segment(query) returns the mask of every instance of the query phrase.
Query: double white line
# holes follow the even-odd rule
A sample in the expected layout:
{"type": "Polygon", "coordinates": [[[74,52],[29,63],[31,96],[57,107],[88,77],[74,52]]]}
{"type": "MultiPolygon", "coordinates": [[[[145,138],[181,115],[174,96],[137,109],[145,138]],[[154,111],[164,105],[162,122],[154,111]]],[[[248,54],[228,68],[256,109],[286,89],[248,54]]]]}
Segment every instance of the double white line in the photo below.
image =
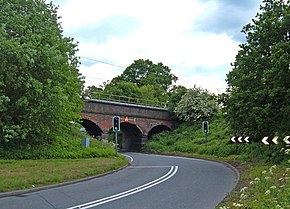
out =
{"type": "Polygon", "coordinates": [[[170,166],[170,169],[168,173],[167,173],[163,176],[157,179],[145,184],[129,190],[124,192],[119,193],[108,197],[97,200],[83,204],[75,206],[66,209],[86,209],[94,207],[100,205],[119,199],[135,194],[150,188],[159,184],[169,179],[175,175],[176,174],[178,170],[178,166],[170,166]]]}

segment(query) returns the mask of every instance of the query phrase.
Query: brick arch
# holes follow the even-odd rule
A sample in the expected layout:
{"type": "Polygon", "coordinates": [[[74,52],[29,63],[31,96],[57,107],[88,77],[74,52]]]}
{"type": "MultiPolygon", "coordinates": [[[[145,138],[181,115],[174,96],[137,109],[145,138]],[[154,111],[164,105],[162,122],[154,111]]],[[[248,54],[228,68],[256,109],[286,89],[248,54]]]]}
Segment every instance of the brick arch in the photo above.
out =
{"type": "Polygon", "coordinates": [[[133,122],[127,121],[121,121],[120,125],[121,123],[121,128],[122,126],[122,124],[130,124],[134,126],[137,126],[135,127],[139,129],[138,130],[141,132],[142,136],[144,134],[144,130],[141,128],[143,127],[141,127],[137,124],[133,122]]]}
{"type": "Polygon", "coordinates": [[[95,138],[97,138],[101,137],[103,132],[101,128],[94,122],[88,119],[82,119],[80,123],[86,130],[86,132],[90,135],[95,138]]]}
{"type": "Polygon", "coordinates": [[[100,127],[100,128],[104,133],[108,133],[108,132],[112,126],[112,117],[108,115],[97,114],[85,113],[81,113],[81,118],[89,120],[93,122],[100,127]]]}
{"type": "Polygon", "coordinates": [[[148,133],[147,135],[147,139],[150,140],[153,134],[155,134],[159,133],[163,131],[169,131],[173,130],[169,127],[165,125],[161,124],[161,125],[154,126],[148,133]]]}
{"type": "Polygon", "coordinates": [[[153,128],[157,126],[163,126],[167,127],[171,130],[175,129],[174,128],[174,123],[173,125],[172,121],[160,120],[146,118],[144,119],[138,119],[138,124],[140,124],[140,126],[141,126],[143,130],[145,135],[148,135],[149,131],[153,128]]]}

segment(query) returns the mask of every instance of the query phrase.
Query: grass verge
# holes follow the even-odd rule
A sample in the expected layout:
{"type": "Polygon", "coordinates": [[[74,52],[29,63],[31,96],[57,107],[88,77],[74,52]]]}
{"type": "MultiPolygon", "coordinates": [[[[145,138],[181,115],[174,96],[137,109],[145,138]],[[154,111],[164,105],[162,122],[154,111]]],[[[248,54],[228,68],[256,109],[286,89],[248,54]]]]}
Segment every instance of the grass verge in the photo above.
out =
{"type": "Polygon", "coordinates": [[[54,159],[32,160],[0,160],[0,192],[5,192],[24,189],[30,189],[48,185],[60,183],[74,180],[96,175],[110,171],[115,170],[126,165],[128,162],[126,158],[122,156],[117,158],[113,157],[99,158],[73,159],[54,159]]]}
{"type": "Polygon", "coordinates": [[[284,209],[289,208],[290,203],[289,198],[290,191],[289,176],[289,166],[283,164],[281,165],[275,165],[271,166],[267,164],[259,162],[251,162],[253,163],[240,164],[238,168],[240,169],[240,179],[237,185],[231,193],[219,204],[218,209],[246,208],[259,209],[284,209]]]}

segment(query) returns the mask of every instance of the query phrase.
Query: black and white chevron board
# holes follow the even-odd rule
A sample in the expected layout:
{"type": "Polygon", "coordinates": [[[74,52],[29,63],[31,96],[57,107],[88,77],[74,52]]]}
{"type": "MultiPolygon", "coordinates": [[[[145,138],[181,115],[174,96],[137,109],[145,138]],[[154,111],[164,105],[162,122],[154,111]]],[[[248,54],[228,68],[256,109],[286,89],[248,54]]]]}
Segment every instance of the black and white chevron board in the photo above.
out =
{"type": "Polygon", "coordinates": [[[233,143],[250,143],[250,137],[246,136],[248,137],[232,137],[231,140],[233,143]]]}
{"type": "MultiPolygon", "coordinates": [[[[261,141],[262,143],[266,145],[273,144],[285,143],[286,145],[290,145],[290,141],[289,141],[290,136],[286,136],[286,137],[280,139],[278,136],[273,137],[269,137],[265,136],[261,141]]],[[[250,137],[246,136],[248,137],[235,137],[235,136],[230,139],[232,141],[230,142],[237,143],[248,143],[252,142],[250,138],[250,137]]]]}
{"type": "MultiPolygon", "coordinates": [[[[278,144],[281,142],[281,139],[280,141],[278,136],[274,136],[276,137],[271,138],[273,137],[265,137],[261,140],[263,144],[268,145],[271,143],[278,144]]],[[[282,141],[283,141],[286,145],[290,145],[290,141],[289,140],[290,136],[285,136],[287,137],[284,137],[282,141]]]]}

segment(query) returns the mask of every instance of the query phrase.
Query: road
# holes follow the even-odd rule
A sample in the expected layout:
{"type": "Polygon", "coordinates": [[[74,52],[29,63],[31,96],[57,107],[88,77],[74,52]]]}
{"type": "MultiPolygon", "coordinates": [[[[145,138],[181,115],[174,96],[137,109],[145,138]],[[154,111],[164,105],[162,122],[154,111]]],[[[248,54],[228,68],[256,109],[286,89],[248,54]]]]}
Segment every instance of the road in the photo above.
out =
{"type": "Polygon", "coordinates": [[[198,159],[193,159],[178,157],[151,155],[136,153],[124,153],[131,162],[131,166],[118,172],[108,175],[90,180],[65,186],[14,196],[4,197],[0,198],[0,209],[77,209],[75,208],[118,209],[210,209],[215,207],[233,188],[237,180],[237,173],[230,166],[221,163],[198,159]]]}

